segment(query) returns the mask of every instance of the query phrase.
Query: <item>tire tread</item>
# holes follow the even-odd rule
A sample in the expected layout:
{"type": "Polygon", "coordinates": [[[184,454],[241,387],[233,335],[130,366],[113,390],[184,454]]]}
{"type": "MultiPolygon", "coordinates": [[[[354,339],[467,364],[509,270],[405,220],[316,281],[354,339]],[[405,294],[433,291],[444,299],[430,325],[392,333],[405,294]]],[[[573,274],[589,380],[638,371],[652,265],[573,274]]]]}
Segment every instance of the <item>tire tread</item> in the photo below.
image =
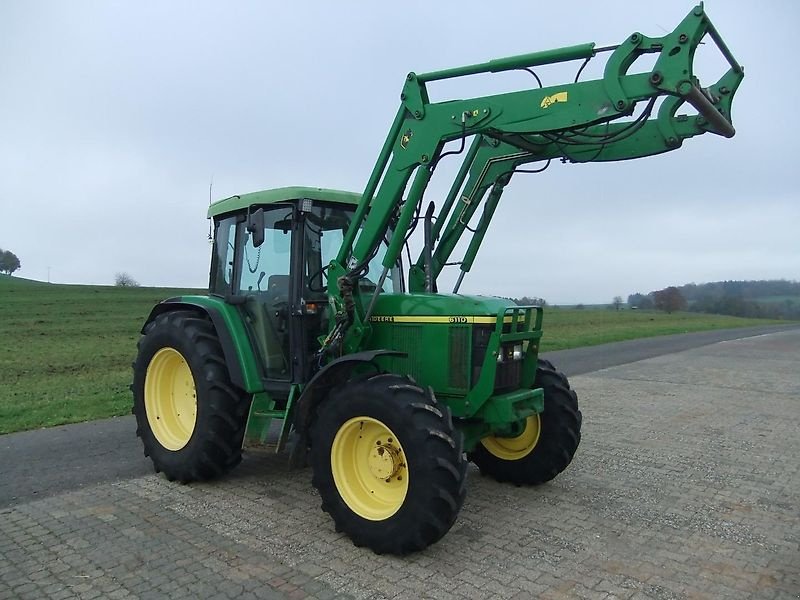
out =
{"type": "Polygon", "coordinates": [[[163,472],[169,480],[178,480],[183,483],[216,478],[229,471],[241,461],[242,447],[250,398],[231,383],[221,345],[212,323],[195,312],[179,310],[160,314],[144,328],[144,332],[137,344],[138,354],[133,364],[134,377],[132,387],[134,399],[132,410],[137,420],[137,435],[142,439],[145,456],[151,458],[156,472],[163,472]],[[194,376],[198,405],[197,420],[194,433],[185,447],[172,453],[161,446],[150,429],[144,403],[144,382],[149,362],[155,352],[164,347],[175,347],[186,359],[194,376]]]}
{"type": "Polygon", "coordinates": [[[313,469],[312,485],[320,492],[322,510],[332,516],[336,532],[345,532],[356,546],[366,546],[378,554],[402,555],[421,550],[440,539],[452,526],[464,501],[467,464],[460,432],[453,428],[451,415],[446,406],[437,403],[431,389],[419,386],[408,377],[387,373],[381,373],[348,382],[333,390],[319,408],[311,427],[311,461],[313,469]],[[345,421],[359,414],[381,418],[385,415],[394,422],[392,427],[404,427],[401,431],[393,430],[401,441],[407,457],[412,456],[417,459],[416,466],[410,466],[409,480],[417,485],[410,487],[403,505],[394,515],[380,522],[367,521],[355,513],[343,502],[333,479],[330,457],[330,445],[337,430],[345,421]],[[367,403],[363,398],[373,399],[367,403]]]}
{"type": "Polygon", "coordinates": [[[534,387],[544,388],[545,398],[545,409],[542,415],[542,429],[538,444],[528,456],[514,461],[505,460],[493,455],[480,444],[470,453],[470,458],[479,468],[481,473],[489,476],[500,482],[507,482],[519,485],[538,485],[551,480],[565,470],[572,460],[581,440],[582,415],[578,407],[578,396],[571,388],[566,375],[556,369],[550,361],[540,358],[534,383],[534,387]]]}

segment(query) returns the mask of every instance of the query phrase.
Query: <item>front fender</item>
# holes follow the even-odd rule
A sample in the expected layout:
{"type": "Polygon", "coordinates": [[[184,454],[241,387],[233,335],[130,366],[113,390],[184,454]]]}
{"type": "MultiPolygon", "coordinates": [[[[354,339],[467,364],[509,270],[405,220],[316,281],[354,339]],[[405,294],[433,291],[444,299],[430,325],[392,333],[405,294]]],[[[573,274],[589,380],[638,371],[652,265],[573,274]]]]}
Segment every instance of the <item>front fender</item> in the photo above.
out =
{"type": "Polygon", "coordinates": [[[167,299],[155,305],[142,328],[144,334],[148,324],[161,314],[177,310],[191,310],[206,315],[211,319],[220,342],[231,380],[236,386],[248,393],[262,392],[264,388],[258,365],[241,315],[235,307],[225,303],[223,299],[211,296],[182,296],[167,299]]]}
{"type": "Polygon", "coordinates": [[[347,380],[354,369],[358,366],[366,364],[374,364],[375,358],[383,356],[405,356],[405,353],[391,350],[370,350],[346,355],[331,362],[321,369],[304,388],[297,402],[294,417],[295,430],[302,436],[306,436],[309,425],[315,409],[326,396],[332,388],[347,380]]]}

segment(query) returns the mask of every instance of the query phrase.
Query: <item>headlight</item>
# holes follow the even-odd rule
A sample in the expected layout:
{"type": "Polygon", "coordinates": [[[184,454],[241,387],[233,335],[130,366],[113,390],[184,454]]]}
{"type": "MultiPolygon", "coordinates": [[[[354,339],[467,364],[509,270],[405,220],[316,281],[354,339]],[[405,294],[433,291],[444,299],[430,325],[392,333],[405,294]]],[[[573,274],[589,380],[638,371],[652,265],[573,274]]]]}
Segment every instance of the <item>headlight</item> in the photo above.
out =
{"type": "Polygon", "coordinates": [[[500,348],[497,355],[497,363],[499,364],[508,361],[516,361],[524,359],[524,345],[520,342],[512,347],[508,345],[500,348]]]}

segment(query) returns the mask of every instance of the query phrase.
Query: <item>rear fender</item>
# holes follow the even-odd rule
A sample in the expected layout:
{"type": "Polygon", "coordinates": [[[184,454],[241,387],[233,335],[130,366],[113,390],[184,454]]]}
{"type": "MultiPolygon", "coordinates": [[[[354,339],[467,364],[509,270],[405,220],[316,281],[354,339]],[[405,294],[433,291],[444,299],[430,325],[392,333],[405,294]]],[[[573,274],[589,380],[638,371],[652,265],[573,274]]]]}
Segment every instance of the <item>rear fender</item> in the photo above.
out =
{"type": "Polygon", "coordinates": [[[263,384],[250,340],[239,312],[235,307],[225,303],[223,299],[210,296],[185,296],[170,298],[161,302],[153,308],[142,329],[143,335],[150,323],[161,314],[177,310],[185,310],[194,311],[211,319],[220,342],[232,383],[245,392],[252,393],[263,391],[263,384]]]}

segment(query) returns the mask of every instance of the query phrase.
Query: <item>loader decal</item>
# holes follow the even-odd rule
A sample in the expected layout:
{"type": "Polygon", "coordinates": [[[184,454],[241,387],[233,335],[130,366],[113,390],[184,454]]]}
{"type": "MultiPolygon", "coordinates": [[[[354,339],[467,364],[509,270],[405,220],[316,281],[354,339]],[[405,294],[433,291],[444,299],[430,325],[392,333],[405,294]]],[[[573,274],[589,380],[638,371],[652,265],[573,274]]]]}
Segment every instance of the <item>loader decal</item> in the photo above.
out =
{"type": "Polygon", "coordinates": [[[401,148],[406,149],[410,141],[413,136],[413,131],[409,128],[401,137],[400,143],[401,147],[401,148]]]}
{"type": "Polygon", "coordinates": [[[541,102],[540,106],[544,109],[548,108],[552,105],[558,103],[566,103],[568,100],[568,91],[563,91],[549,96],[545,96],[541,102]]]}

